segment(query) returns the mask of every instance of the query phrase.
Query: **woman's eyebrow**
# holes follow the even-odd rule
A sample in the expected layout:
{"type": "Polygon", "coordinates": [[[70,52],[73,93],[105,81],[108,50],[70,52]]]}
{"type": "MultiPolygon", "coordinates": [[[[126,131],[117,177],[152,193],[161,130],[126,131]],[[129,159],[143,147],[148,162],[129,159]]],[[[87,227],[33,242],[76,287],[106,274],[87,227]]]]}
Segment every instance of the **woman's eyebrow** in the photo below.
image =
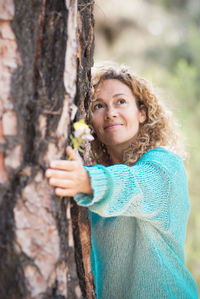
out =
{"type": "Polygon", "coordinates": [[[92,101],[93,103],[99,101],[103,102],[103,99],[102,98],[98,98],[92,101]]]}
{"type": "Polygon", "coordinates": [[[118,93],[112,96],[114,97],[121,96],[121,95],[125,95],[125,96],[127,95],[122,93],[118,93]]]}
{"type": "MultiPolygon", "coordinates": [[[[122,95],[125,96],[127,95],[122,93],[119,93],[115,94],[111,97],[114,97],[112,98],[117,97],[122,95]]],[[[101,101],[103,102],[104,100],[101,98],[98,98],[96,99],[92,102],[101,101]]]]}

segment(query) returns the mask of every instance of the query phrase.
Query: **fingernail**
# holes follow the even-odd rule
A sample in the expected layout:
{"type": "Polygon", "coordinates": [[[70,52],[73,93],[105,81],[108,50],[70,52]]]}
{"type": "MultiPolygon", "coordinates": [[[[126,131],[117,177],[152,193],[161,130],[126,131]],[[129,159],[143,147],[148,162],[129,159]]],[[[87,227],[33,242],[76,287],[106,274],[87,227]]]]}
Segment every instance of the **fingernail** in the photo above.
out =
{"type": "Polygon", "coordinates": [[[59,195],[59,188],[56,188],[55,191],[55,193],[58,197],[59,195]]]}
{"type": "Polygon", "coordinates": [[[46,169],[45,176],[49,176],[50,174],[50,170],[48,169],[47,171],[46,169]]]}
{"type": "Polygon", "coordinates": [[[50,166],[53,167],[55,167],[56,166],[55,162],[51,162],[50,166]]]}
{"type": "Polygon", "coordinates": [[[54,178],[50,178],[49,181],[50,184],[53,184],[54,182],[54,178]]]}

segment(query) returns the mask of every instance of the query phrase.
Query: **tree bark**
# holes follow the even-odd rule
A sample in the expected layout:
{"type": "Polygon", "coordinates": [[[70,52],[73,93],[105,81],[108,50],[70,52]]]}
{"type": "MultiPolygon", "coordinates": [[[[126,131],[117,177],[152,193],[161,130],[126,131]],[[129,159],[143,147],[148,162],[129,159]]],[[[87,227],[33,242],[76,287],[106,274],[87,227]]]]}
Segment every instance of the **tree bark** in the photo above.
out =
{"type": "Polygon", "coordinates": [[[71,123],[77,107],[81,106],[84,100],[89,100],[90,71],[93,61],[93,48],[94,44],[93,31],[94,22],[93,17],[93,1],[75,0],[32,0],[28,1],[20,0],[0,0],[0,189],[0,299],[47,298],[95,298],[90,262],[90,230],[87,215],[87,211],[78,207],[73,200],[57,198],[43,176],[50,160],[64,158],[65,149],[68,136],[71,130],[71,123]],[[74,257],[75,253],[78,271],[77,272],[74,257]]]}

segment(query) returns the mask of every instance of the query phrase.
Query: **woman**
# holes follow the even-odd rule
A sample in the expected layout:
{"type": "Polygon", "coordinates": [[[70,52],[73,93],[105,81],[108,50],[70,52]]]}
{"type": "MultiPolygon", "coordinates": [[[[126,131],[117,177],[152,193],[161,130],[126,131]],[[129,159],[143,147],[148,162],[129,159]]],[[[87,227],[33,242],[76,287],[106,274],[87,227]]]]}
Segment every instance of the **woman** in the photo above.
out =
{"type": "Polygon", "coordinates": [[[177,148],[177,136],[172,128],[169,113],[159,102],[146,82],[130,72],[126,68],[106,67],[98,67],[92,77],[92,92],[87,114],[87,121],[94,132],[94,140],[91,144],[90,160],[93,166],[84,166],[69,146],[66,150],[71,161],[53,161],[50,168],[46,172],[50,185],[55,186],[55,193],[59,196],[73,196],[79,205],[88,207],[91,224],[91,235],[92,249],[91,253],[92,271],[94,276],[97,298],[107,299],[156,298],[198,298],[198,293],[196,285],[184,263],[184,246],[189,207],[187,180],[182,160],[175,152],[177,148]]]}

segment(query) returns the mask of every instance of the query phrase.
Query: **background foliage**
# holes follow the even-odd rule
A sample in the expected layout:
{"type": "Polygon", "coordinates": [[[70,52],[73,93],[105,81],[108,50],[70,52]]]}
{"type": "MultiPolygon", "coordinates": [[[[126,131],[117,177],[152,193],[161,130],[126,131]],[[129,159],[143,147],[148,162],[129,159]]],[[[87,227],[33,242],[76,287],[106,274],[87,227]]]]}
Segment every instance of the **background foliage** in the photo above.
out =
{"type": "Polygon", "coordinates": [[[185,249],[187,266],[200,288],[200,206],[199,202],[200,190],[200,169],[199,165],[200,157],[200,136],[199,132],[200,126],[200,27],[200,0],[125,0],[127,1],[119,0],[96,0],[95,5],[96,33],[96,39],[95,60],[112,60],[130,65],[135,71],[146,78],[150,79],[154,86],[158,86],[162,89],[161,93],[170,107],[174,112],[179,122],[184,141],[189,157],[185,163],[188,176],[191,206],[191,210],[187,234],[187,239],[185,249]]]}

